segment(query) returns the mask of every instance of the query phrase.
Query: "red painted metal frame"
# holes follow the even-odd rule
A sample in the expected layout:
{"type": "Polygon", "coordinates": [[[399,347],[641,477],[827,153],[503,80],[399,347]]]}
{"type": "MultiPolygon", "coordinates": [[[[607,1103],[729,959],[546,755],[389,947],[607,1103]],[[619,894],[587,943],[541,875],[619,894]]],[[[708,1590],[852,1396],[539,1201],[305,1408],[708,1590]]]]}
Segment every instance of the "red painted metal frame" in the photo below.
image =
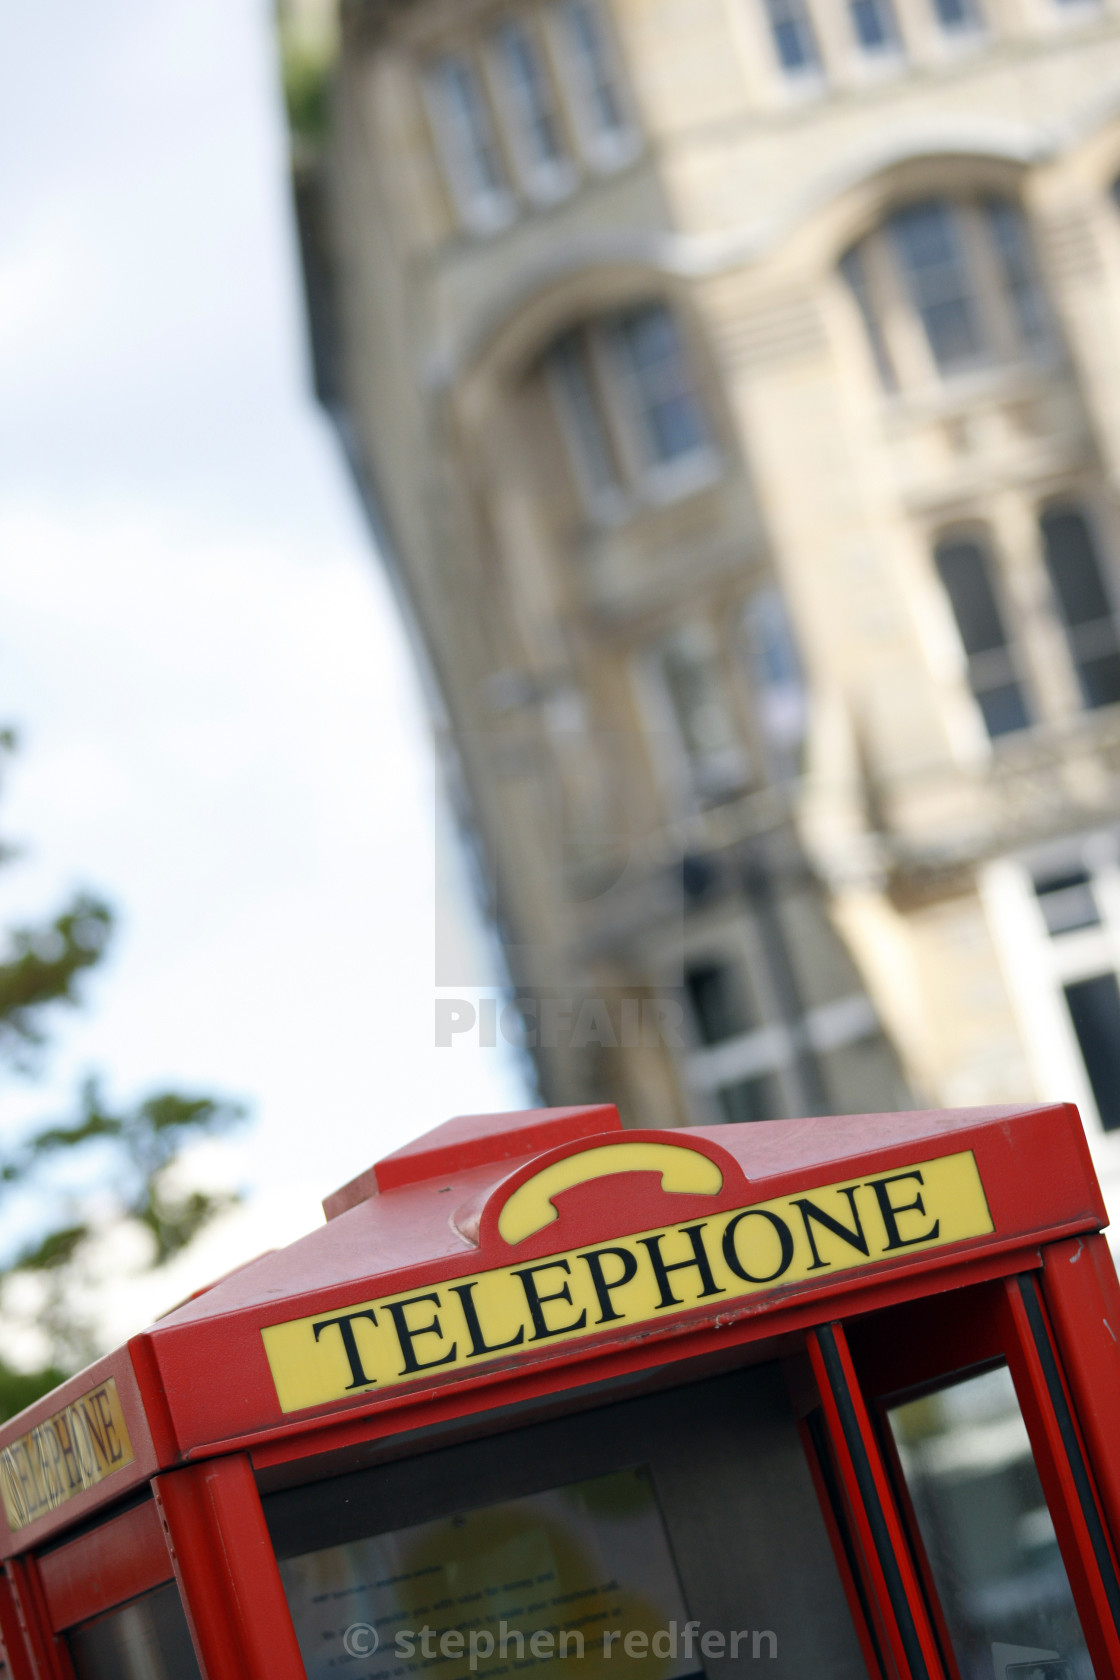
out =
{"type": "Polygon", "coordinates": [[[288,1428],[266,1431],[246,1442],[222,1442],[221,1451],[247,1448],[258,1472],[307,1460],[313,1477],[315,1458],[391,1438],[405,1431],[422,1431],[484,1415],[499,1407],[523,1405],[583,1385],[599,1384],[658,1371],[667,1365],[727,1357],[753,1343],[782,1341],[803,1334],[827,1315],[828,1304],[858,1305],[861,1316],[922,1298],[932,1288],[941,1291],[1011,1274],[1042,1261],[1037,1247],[1029,1246],[968,1257],[949,1257],[934,1271],[929,1264],[900,1268],[887,1277],[863,1281],[855,1300],[835,1290],[797,1300],[795,1290],[765,1313],[738,1318],[724,1310],[711,1321],[664,1327],[660,1338],[640,1337],[588,1360],[579,1353],[540,1367],[478,1373],[470,1384],[423,1394],[408,1406],[404,1416],[388,1406],[347,1411],[339,1418],[295,1420],[288,1428]]]}
{"type": "Polygon", "coordinates": [[[21,1647],[29,1680],[75,1680],[73,1668],[63,1638],[51,1631],[35,1560],[31,1558],[16,1558],[7,1560],[4,1570],[16,1623],[11,1641],[4,1635],[11,1655],[17,1643],[21,1647]]]}
{"type": "Polygon", "coordinates": [[[596,1380],[596,1367],[620,1354],[625,1362],[678,1357],[680,1349],[650,1346],[720,1325],[720,1334],[800,1304],[817,1320],[850,1311],[852,1297],[886,1279],[916,1278],[968,1258],[995,1257],[1041,1241],[1101,1228],[1105,1216],[1076,1114],[1057,1108],[943,1116],[891,1115],[889,1134],[882,1118],[850,1117],[800,1126],[791,1121],[687,1132],[678,1143],[711,1156],[725,1169],[726,1189],[714,1198],[664,1195],[656,1173],[633,1173],[621,1220],[617,1187],[604,1179],[558,1195],[560,1218],[516,1249],[528,1259],[781,1195],[793,1195],[827,1182],[892,1170],[941,1153],[973,1149],[991,1204],[996,1232],[948,1250],[879,1261],[870,1276],[840,1272],[766,1294],[676,1315],[671,1324],[615,1327],[566,1347],[553,1344],[474,1371],[438,1374],[377,1394],[359,1394],[298,1415],[281,1413],[259,1333],[265,1325],[401,1291],[427,1289],[509,1262],[512,1252],[494,1233],[496,1211],[524,1176],[596,1142],[582,1137],[527,1162],[471,1169],[457,1181],[411,1183],[351,1208],[303,1243],[245,1270],[153,1328],[134,1344],[138,1372],[160,1383],[182,1457],[249,1448],[360,1418],[363,1431],[382,1413],[391,1432],[417,1427],[415,1411],[455,1413],[467,1391],[522,1382],[539,1370],[547,1387],[596,1380]],[[449,1218],[478,1219],[479,1247],[458,1235],[449,1218]]]}
{"type": "Polygon", "coordinates": [[[137,1382],[128,1348],[120,1348],[67,1381],[6,1424],[0,1434],[3,1443],[24,1434],[74,1400],[112,1377],[115,1381],[134,1456],[133,1461],[99,1483],[74,1494],[64,1505],[11,1534],[3,1508],[0,1504],[0,1558],[31,1550],[52,1534],[88,1516],[93,1511],[145,1485],[161,1462],[149,1423],[150,1413],[160,1414],[137,1382]]]}
{"type": "Polygon", "coordinates": [[[13,1590],[7,1574],[3,1572],[0,1576],[0,1647],[3,1651],[10,1680],[34,1680],[34,1672],[26,1649],[13,1590]]]}
{"type": "MultiPolygon", "coordinates": [[[[339,1456],[396,1435],[452,1426],[467,1434],[485,1414],[525,1402],[587,1407],[592,1386],[620,1379],[645,1382],[667,1367],[743,1358],[751,1345],[807,1343],[821,1395],[839,1512],[833,1511],[821,1464],[809,1456],[850,1602],[864,1601],[889,1680],[911,1676],[852,1454],[852,1422],[904,1582],[929,1680],[951,1680],[905,1536],[907,1518],[864,1395],[876,1366],[891,1363],[871,1314],[930,1317],[922,1297],[966,1290],[990,1328],[980,1333],[960,1319],[929,1353],[938,1371],[959,1367],[990,1341],[993,1321],[1014,1353],[1013,1372],[1046,1473],[1044,1485],[1064,1510],[1073,1495],[1033,1345],[1026,1341],[1008,1275],[1030,1267],[1041,1272],[1056,1348],[1113,1533],[1120,1533],[1120,1360],[1111,1332],[1120,1333],[1120,1291],[1098,1231],[1105,1215],[1075,1111],[1055,1108],[820,1120],[649,1135],[712,1156],[724,1171],[725,1190],[716,1198],[665,1197],[656,1173],[632,1173],[624,1196],[603,1180],[559,1194],[557,1222],[516,1248],[518,1258],[532,1258],[843,1180],[850,1181],[963,1149],[974,1150],[995,1220],[994,1235],[829,1276],[560,1348],[287,1417],[280,1413],[260,1337],[261,1326],[405,1290],[426,1288],[510,1262],[495,1225],[506,1196],[544,1165],[612,1138],[601,1108],[504,1128],[492,1151],[483,1136],[434,1135],[373,1176],[374,1201],[361,1202],[370,1174],[334,1198],[335,1219],[309,1238],[230,1277],[102,1363],[116,1379],[138,1459],[127,1480],[97,1487],[13,1538],[0,1526],[0,1554],[10,1557],[0,1584],[0,1632],[12,1651],[13,1680],[73,1680],[68,1655],[56,1632],[175,1575],[205,1680],[303,1680],[304,1670],[253,1474],[322,1475],[339,1456]],[[17,1556],[149,1477],[155,1498],[38,1557],[17,1556]],[[818,1326],[844,1315],[848,1327],[830,1330],[848,1394],[847,1438],[826,1372],[818,1326]]],[[[1081,1509],[1068,1510],[1061,1538],[1076,1568],[1097,1655],[1120,1672],[1093,1582],[1081,1509]]],[[[0,1445],[60,1407],[68,1394],[60,1390],[0,1433],[0,1445]]],[[[861,1612],[856,1618],[867,1654],[876,1650],[861,1612]]],[[[73,1380],[75,1394],[97,1381],[97,1370],[73,1380]]]]}
{"type": "Polygon", "coordinates": [[[163,1474],[154,1480],[154,1491],[200,1668],[208,1680],[305,1680],[305,1673],[285,1594],[249,1460],[242,1454],[163,1474]]]}
{"type": "MultiPolygon", "coordinates": [[[[862,1569],[849,1509],[844,1500],[834,1461],[830,1455],[826,1464],[822,1460],[822,1453],[806,1418],[800,1418],[798,1428],[839,1574],[868,1675],[873,1680],[889,1680],[882,1654],[886,1633],[877,1607],[868,1595],[864,1585],[866,1569],[862,1569]]],[[[821,1442],[822,1451],[828,1452],[828,1442],[821,1442]]],[[[896,1672],[892,1664],[890,1676],[896,1672]]]]}
{"type": "Polygon", "coordinates": [[[154,1501],[149,1499],[39,1557],[37,1564],[49,1626],[56,1632],[72,1627],[173,1579],[173,1571],[161,1521],[154,1501]]]}
{"type": "Polygon", "coordinates": [[[1074,1411],[1083,1432],[1100,1499],[1113,1538],[1120,1536],[1120,1284],[1105,1239],[1097,1234],[1051,1245],[1045,1249],[1041,1285],[1058,1354],[1074,1403],[1074,1411]]]}
{"type": "MultiPolygon", "coordinates": [[[[1096,1672],[1120,1675],[1120,1631],[1113,1617],[1085,1521],[1071,1464],[1050,1396],[1017,1281],[1008,1279],[1004,1287],[1004,1317],[1007,1358],[1064,1561],[1096,1672]]],[[[1091,1474],[1083,1437],[1078,1429],[1079,1445],[1091,1474]]],[[[1099,1495],[1094,1484],[1091,1492],[1099,1507],[1099,1495]]],[[[1077,1426],[1076,1410],[1070,1405],[1075,1430],[1077,1426]]]]}
{"type": "MultiPolygon", "coordinates": [[[[1022,1299],[1018,1277],[917,1303],[903,1325],[896,1314],[881,1322],[865,1321],[853,1327],[854,1361],[863,1389],[879,1417],[879,1440],[885,1463],[891,1466],[894,1495],[904,1519],[911,1552],[917,1558],[927,1603],[933,1604],[938,1633],[951,1668],[955,1668],[946,1628],[940,1618],[932,1577],[884,1416],[887,1403],[895,1396],[928,1387],[969,1369],[1005,1359],[1013,1380],[1083,1628],[1097,1674],[1120,1675],[1120,1640],[1085,1522],[1075,1481],[1022,1299]]],[[[1084,1396],[1105,1424],[1114,1397],[1099,1393],[1098,1381],[1084,1383],[1084,1396]]],[[[1119,1437],[1109,1447],[1103,1438],[1104,1458],[1114,1464],[1119,1437]]],[[[1076,1314],[1069,1327],[1074,1342],[1080,1342],[1081,1321],[1076,1314]]],[[[1085,1454],[1090,1477],[1095,1469],[1091,1456],[1085,1454]]],[[[1061,1371],[1061,1350],[1054,1345],[1061,1371]]],[[[1076,1406],[1069,1407],[1077,1426],[1076,1406]]],[[[1078,1301],[1082,1313],[1090,1303],[1078,1301]]]]}
{"type": "MultiPolygon", "coordinates": [[[[895,1674],[907,1680],[916,1680],[915,1671],[908,1657],[906,1636],[892,1605],[892,1596],[884,1571],[884,1562],[844,1421],[839,1396],[830,1375],[820,1332],[809,1333],[808,1351],[821,1399],[831,1454],[843,1494],[846,1516],[857,1547],[870,1602],[877,1617],[879,1632],[895,1674]]],[[[913,1628],[928,1680],[945,1680],[937,1639],[928,1615],[895,1501],[889,1475],[881,1455],[877,1434],[863,1397],[842,1325],[830,1326],[849,1396],[855,1424],[897,1569],[913,1622],[913,1628]]]]}

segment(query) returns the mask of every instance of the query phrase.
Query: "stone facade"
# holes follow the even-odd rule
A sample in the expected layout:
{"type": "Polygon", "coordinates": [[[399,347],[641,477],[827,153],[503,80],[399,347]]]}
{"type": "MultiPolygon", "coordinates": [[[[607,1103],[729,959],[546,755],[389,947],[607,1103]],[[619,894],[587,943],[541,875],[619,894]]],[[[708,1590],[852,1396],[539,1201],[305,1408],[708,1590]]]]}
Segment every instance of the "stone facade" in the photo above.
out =
{"type": "MultiPolygon", "coordinates": [[[[488,887],[548,1101],[616,1097],[629,1124],[663,1125],[811,1112],[1071,1097],[1081,1102],[1106,1181],[1120,1171],[1120,660],[1120,208],[1120,0],[353,0],[343,7],[327,137],[299,156],[298,178],[321,394],[335,412],[428,671],[449,767],[488,887]]],[[[453,990],[479,978],[451,966],[437,977],[453,990]]]]}

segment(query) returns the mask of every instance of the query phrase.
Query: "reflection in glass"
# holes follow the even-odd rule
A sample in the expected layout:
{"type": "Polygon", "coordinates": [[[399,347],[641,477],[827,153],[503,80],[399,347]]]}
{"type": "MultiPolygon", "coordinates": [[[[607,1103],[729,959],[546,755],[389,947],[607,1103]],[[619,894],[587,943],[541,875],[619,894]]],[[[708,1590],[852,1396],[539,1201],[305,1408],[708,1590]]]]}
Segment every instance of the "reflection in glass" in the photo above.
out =
{"type": "Polygon", "coordinates": [[[1091,1680],[1093,1671],[1009,1372],[1004,1366],[891,1409],[889,1419],[962,1680],[1091,1680]]]}
{"type": "Polygon", "coordinates": [[[380,1656],[370,1670],[377,1678],[422,1672],[433,1680],[482,1680],[488,1674],[524,1674],[527,1680],[564,1680],[577,1672],[587,1680],[612,1680],[611,1647],[603,1629],[637,1631],[644,1653],[625,1662],[630,1680],[702,1680],[699,1662],[657,1643],[658,1630],[689,1619],[647,1466],[639,1466],[285,1559],[279,1564],[309,1680],[330,1680],[342,1650],[380,1656]]]}
{"type": "Polygon", "coordinates": [[[65,1637],[77,1680],[201,1680],[200,1674],[177,1586],[170,1582],[91,1622],[73,1630],[65,1637]]]}

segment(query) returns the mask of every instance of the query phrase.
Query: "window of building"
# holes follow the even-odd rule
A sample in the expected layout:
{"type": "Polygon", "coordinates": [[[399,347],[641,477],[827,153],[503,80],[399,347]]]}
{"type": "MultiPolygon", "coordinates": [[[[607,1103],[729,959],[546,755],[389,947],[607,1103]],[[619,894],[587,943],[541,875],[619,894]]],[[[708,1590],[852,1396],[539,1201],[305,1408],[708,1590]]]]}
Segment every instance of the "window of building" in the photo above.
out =
{"type": "Polygon", "coordinates": [[[747,605],[745,617],[749,670],[756,714],[771,779],[781,783],[796,778],[801,772],[808,717],[806,688],[792,629],[781,592],[774,587],[758,591],[747,605]]]}
{"type": "Polygon", "coordinates": [[[942,372],[980,360],[985,346],[979,306],[965,252],[959,220],[952,206],[944,201],[929,201],[906,207],[891,217],[888,226],[891,241],[913,305],[920,316],[936,365],[942,372]]]}
{"type": "Polygon", "coordinates": [[[878,55],[899,52],[901,42],[890,0],[849,0],[849,14],[856,43],[865,54],[878,55]]]}
{"type": "Polygon", "coordinates": [[[989,199],[983,206],[1005,293],[1012,307],[1021,337],[1028,344],[1037,345],[1047,337],[1047,328],[1041,291],[1037,280],[1025,222],[1017,206],[1004,199],[989,199]]]}
{"type": "Polygon", "coordinates": [[[982,17],[976,0],[932,0],[933,11],[942,30],[951,35],[967,33],[982,29],[982,17]]]}
{"type": "Polygon", "coordinates": [[[1120,702],[1120,631],[1093,532],[1086,515],[1078,506],[1045,510],[1040,519],[1046,565],[1065,627],[1070,652],[1078,674],[1085,706],[1095,708],[1120,702]]]}
{"type": "Polygon", "coordinates": [[[715,641],[707,625],[696,622],[681,627],[658,645],[653,654],[653,666],[659,698],[658,710],[669,725],[691,798],[702,804],[717,801],[742,790],[748,778],[749,761],[731,710],[715,641]]]}
{"type": "Polygon", "coordinates": [[[707,428],[695,384],[684,355],[677,324],[664,305],[649,305],[619,317],[614,326],[614,339],[633,394],[635,413],[640,425],[646,459],[652,466],[665,466],[705,452],[708,445],[707,428]]]}
{"type": "Polygon", "coordinates": [[[1053,938],[1101,925],[1101,917],[1094,893],[1091,876],[1085,868],[1077,867],[1035,877],[1035,890],[1048,932],[1053,938]]]}
{"type": "Polygon", "coordinates": [[[444,165],[463,221],[481,230],[503,226],[515,208],[487,97],[474,61],[462,54],[447,54],[432,65],[426,82],[444,165]]]}
{"type": "Polygon", "coordinates": [[[430,67],[426,83],[444,168],[464,222],[480,231],[493,230],[510,221],[514,206],[504,159],[499,146],[489,105],[474,60],[462,54],[446,54],[430,67]]]}
{"type": "Polygon", "coordinates": [[[474,232],[490,232],[508,224],[518,209],[511,171],[523,200],[551,201],[573,188],[578,178],[573,148],[596,170],[616,169],[636,155],[641,142],[625,87],[617,50],[600,0],[542,0],[536,6],[503,16],[476,45],[444,53],[429,64],[424,76],[424,90],[445,175],[463,224],[474,232]]]}
{"type": "Polygon", "coordinates": [[[969,686],[981,712],[988,733],[992,738],[1028,727],[1030,718],[993,584],[990,557],[983,544],[972,537],[945,539],[935,548],[935,563],[953,611],[967,661],[969,686]]]}
{"type": "Polygon", "coordinates": [[[494,32],[491,41],[496,72],[495,79],[513,139],[513,148],[525,190],[539,196],[555,196],[574,184],[574,173],[569,160],[554,86],[544,55],[543,42],[537,30],[526,19],[505,19],[494,32]]]}
{"type": "Polygon", "coordinates": [[[805,0],[764,0],[767,18],[776,56],[783,71],[790,76],[799,77],[820,75],[821,61],[815,33],[805,0]]]}
{"type": "Polygon", "coordinates": [[[701,951],[686,964],[684,985],[695,1028],[695,1046],[684,1055],[684,1074],[690,1088],[705,1099],[708,1113],[737,1124],[808,1113],[880,1112],[907,1106],[910,1102],[897,1060],[883,1036],[876,1014],[816,892],[792,885],[756,858],[742,879],[742,903],[724,899],[717,952],[701,951]],[[808,986],[801,984],[810,965],[813,970],[808,986]]]}
{"type": "Polygon", "coordinates": [[[747,1031],[751,1025],[735,970],[731,964],[724,961],[711,960],[691,964],[685,969],[684,986],[699,1041],[705,1045],[717,1044],[747,1031]]]}
{"type": "Polygon", "coordinates": [[[545,369],[580,490],[591,515],[608,521],[618,518],[633,501],[683,494],[713,475],[715,454],[705,412],[675,318],[666,306],[655,302],[570,330],[557,340],[545,357],[545,369]]]}
{"type": "Polygon", "coordinates": [[[616,166],[632,157],[637,149],[637,134],[625,93],[614,44],[596,0],[554,0],[551,9],[564,62],[568,65],[570,87],[577,116],[577,127],[589,159],[602,167],[616,166]]]}
{"type": "Polygon", "coordinates": [[[1022,1029],[1031,1039],[1031,1053],[1047,1093],[1080,1102],[1089,1126],[1094,1109],[1104,1130],[1120,1131],[1120,875],[1120,827],[1056,841],[1026,859],[1022,890],[1007,876],[985,897],[1002,929],[1001,940],[1022,1029]]]}
{"type": "Polygon", "coordinates": [[[1064,993],[1103,1129],[1107,1131],[1120,1129],[1120,985],[1114,972],[1108,972],[1067,983],[1064,993]]]}
{"type": "Polygon", "coordinates": [[[601,349],[591,331],[581,328],[569,331],[555,342],[546,359],[546,369],[571,460],[583,499],[591,511],[604,518],[623,510],[625,494],[603,393],[603,371],[600,365],[601,349]]]}
{"type": "Polygon", "coordinates": [[[901,207],[877,230],[842,256],[839,267],[862,320],[882,385],[889,390],[922,383],[933,373],[942,378],[994,363],[1038,353],[1050,340],[1048,317],[1026,224],[1018,206],[1004,197],[991,196],[979,201],[924,200],[901,207]],[[929,358],[924,365],[913,335],[900,322],[899,307],[916,317],[929,358]]]}

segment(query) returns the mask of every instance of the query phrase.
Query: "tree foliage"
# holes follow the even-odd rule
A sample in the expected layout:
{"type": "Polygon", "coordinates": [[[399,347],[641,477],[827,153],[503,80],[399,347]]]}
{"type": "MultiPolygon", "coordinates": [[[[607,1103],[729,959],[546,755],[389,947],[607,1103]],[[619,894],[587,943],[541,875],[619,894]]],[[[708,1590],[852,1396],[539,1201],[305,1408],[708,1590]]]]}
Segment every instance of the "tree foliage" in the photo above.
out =
{"type": "MultiPolygon", "coordinates": [[[[0,1419],[11,1416],[99,1351],[83,1288],[97,1245],[127,1226],[141,1237],[148,1266],[160,1267],[182,1252],[216,1215],[238,1198],[180,1183],[183,1152],[199,1139],[223,1133],[244,1116],[240,1105],[211,1096],[162,1090],[122,1109],[107,1102],[98,1079],[88,1078],[78,1094],[73,1117],[42,1124],[0,1150],[0,1211],[16,1197],[28,1198],[38,1213],[34,1235],[0,1258],[0,1328],[21,1321],[14,1297],[32,1298],[34,1326],[49,1354],[38,1370],[20,1371],[0,1354],[0,1419]]],[[[56,1014],[81,1002],[81,980],[104,958],[113,929],[112,909],[92,893],[77,893],[70,904],[42,924],[10,929],[0,961],[0,1071],[24,1078],[38,1071],[56,1014]]],[[[0,757],[14,749],[13,732],[0,729],[0,757]]],[[[0,847],[0,863],[12,858],[12,848],[0,847]]]]}

